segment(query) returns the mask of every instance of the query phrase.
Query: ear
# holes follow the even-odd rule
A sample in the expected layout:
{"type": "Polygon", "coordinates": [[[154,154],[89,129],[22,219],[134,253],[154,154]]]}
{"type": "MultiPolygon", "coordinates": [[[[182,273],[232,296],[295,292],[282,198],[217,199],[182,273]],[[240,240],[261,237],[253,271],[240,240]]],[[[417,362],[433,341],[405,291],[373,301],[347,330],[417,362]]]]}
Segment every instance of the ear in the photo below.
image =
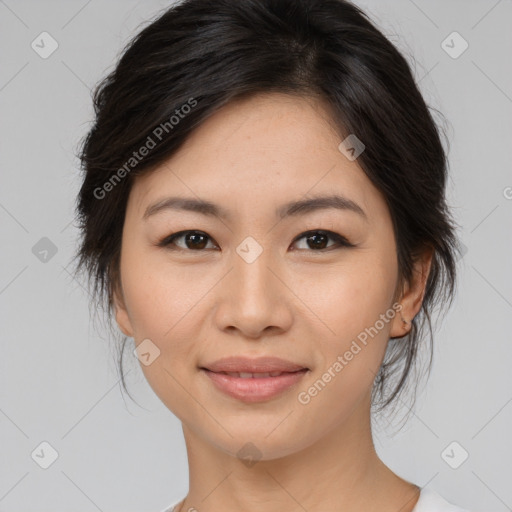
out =
{"type": "Polygon", "coordinates": [[[113,294],[113,299],[115,310],[115,315],[116,321],[120,329],[125,335],[129,337],[133,337],[133,330],[127,309],[125,303],[123,292],[121,286],[115,286],[113,294]]]}
{"type": "Polygon", "coordinates": [[[402,292],[398,297],[397,301],[402,305],[402,309],[398,311],[393,319],[390,332],[390,337],[402,337],[408,334],[411,329],[411,322],[421,309],[426,287],[427,280],[429,275],[434,252],[433,248],[427,248],[414,260],[412,275],[410,281],[403,286],[402,292]],[[406,324],[403,320],[407,321],[406,324]]]}

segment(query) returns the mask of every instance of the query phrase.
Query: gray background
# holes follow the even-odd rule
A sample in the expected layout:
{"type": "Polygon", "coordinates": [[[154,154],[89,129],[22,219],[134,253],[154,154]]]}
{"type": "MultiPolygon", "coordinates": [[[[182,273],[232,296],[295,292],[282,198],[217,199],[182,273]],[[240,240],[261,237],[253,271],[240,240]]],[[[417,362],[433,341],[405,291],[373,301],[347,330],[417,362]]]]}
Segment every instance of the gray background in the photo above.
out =
{"type": "MultiPolygon", "coordinates": [[[[1,172],[0,205],[1,237],[0,293],[2,340],[0,362],[0,511],[157,511],[185,495],[188,483],[187,462],[180,422],[164,407],[146,383],[138,364],[127,364],[129,387],[141,408],[121,393],[111,340],[92,322],[86,290],[68,273],[78,234],[73,224],[73,207],[79,184],[78,163],[73,153],[92,120],[90,88],[112,67],[125,42],[169,1],[46,1],[0,0],[0,166],[1,172]],[[42,469],[30,455],[46,440],[59,454],[49,469],[42,469]],[[59,43],[56,51],[44,60],[30,45],[45,30],[59,43]]],[[[384,461],[401,476],[422,486],[427,484],[451,501],[476,511],[512,511],[512,385],[510,332],[512,327],[511,244],[512,181],[510,145],[512,141],[511,0],[475,1],[366,0],[358,2],[401,49],[416,58],[415,71],[428,104],[443,112],[449,121],[451,177],[449,195],[467,252],[461,261],[459,295],[436,336],[434,368],[429,383],[404,429],[377,427],[375,444],[384,461]],[[441,43],[455,30],[470,44],[467,50],[455,59],[447,53],[441,43]],[[457,469],[453,469],[462,459],[464,448],[470,455],[457,469]],[[443,452],[455,440],[458,445],[443,452]]],[[[447,39],[452,54],[462,48],[462,39],[447,39]]]]}

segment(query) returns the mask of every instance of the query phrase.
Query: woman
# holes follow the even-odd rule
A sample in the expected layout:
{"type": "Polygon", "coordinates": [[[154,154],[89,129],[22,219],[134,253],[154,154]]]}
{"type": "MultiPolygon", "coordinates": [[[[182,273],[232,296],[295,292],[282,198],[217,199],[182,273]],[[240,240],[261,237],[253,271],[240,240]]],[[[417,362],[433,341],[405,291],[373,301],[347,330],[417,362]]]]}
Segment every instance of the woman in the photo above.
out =
{"type": "Polygon", "coordinates": [[[438,494],[399,477],[380,460],[373,445],[370,416],[393,405],[411,382],[433,307],[452,300],[455,288],[457,239],[445,198],[446,156],[438,130],[402,55],[354,4],[340,0],[186,0],[163,13],[131,41],[114,70],[98,87],[94,96],[96,120],[81,149],[84,178],[76,206],[82,232],[77,271],[86,270],[97,298],[103,298],[125,337],[133,338],[144,375],[160,399],[182,422],[189,463],[189,493],[168,511],[306,511],[461,512],[438,494]]]}

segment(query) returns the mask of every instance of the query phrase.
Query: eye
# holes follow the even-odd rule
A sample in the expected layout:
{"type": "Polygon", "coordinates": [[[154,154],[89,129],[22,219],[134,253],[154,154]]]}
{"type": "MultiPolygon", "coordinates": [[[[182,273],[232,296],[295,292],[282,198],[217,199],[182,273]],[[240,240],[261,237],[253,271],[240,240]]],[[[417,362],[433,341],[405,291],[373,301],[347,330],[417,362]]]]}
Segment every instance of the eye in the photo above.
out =
{"type": "Polygon", "coordinates": [[[313,230],[302,234],[294,240],[294,243],[300,240],[305,239],[307,247],[299,248],[301,250],[306,249],[310,249],[317,252],[327,249],[333,249],[332,245],[328,246],[327,244],[329,239],[334,240],[334,246],[355,247],[346,238],[334,232],[322,230],[313,230]]]}
{"type": "Polygon", "coordinates": [[[167,237],[158,243],[158,246],[173,249],[170,245],[176,245],[178,249],[199,251],[206,248],[208,241],[210,238],[207,234],[201,231],[190,230],[178,232],[167,237]],[[180,245],[175,243],[175,241],[184,239],[185,246],[180,245]]]}
{"type": "MultiPolygon", "coordinates": [[[[194,230],[187,230],[178,232],[166,237],[157,244],[160,247],[166,247],[174,251],[173,245],[181,250],[185,250],[200,251],[208,248],[218,248],[218,246],[212,243],[212,247],[208,247],[208,243],[211,238],[205,232],[194,230]],[[183,239],[184,245],[177,244],[176,241],[183,239]]],[[[301,250],[312,250],[317,252],[333,248],[333,245],[337,247],[355,247],[346,238],[334,232],[323,230],[313,230],[302,234],[293,241],[293,244],[300,240],[305,239],[307,247],[299,248],[301,250]],[[331,245],[327,245],[329,239],[333,240],[335,243],[331,245]]]]}

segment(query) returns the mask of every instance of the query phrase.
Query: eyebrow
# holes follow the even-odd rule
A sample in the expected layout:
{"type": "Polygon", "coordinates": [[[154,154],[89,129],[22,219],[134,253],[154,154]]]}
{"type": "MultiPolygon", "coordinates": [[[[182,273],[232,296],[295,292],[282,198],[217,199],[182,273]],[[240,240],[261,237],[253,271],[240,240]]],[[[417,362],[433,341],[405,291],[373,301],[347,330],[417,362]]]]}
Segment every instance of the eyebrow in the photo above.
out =
{"type": "MultiPolygon", "coordinates": [[[[336,209],[354,212],[368,222],[368,217],[362,208],[355,202],[350,199],[338,194],[324,196],[317,196],[312,198],[289,202],[279,207],[276,211],[276,216],[282,219],[286,217],[304,215],[316,211],[326,209],[336,209]]],[[[178,197],[168,197],[148,206],[143,216],[144,220],[160,212],[167,210],[180,210],[189,211],[212,217],[224,219],[228,221],[232,219],[232,215],[222,207],[208,201],[199,199],[178,197]]]]}

